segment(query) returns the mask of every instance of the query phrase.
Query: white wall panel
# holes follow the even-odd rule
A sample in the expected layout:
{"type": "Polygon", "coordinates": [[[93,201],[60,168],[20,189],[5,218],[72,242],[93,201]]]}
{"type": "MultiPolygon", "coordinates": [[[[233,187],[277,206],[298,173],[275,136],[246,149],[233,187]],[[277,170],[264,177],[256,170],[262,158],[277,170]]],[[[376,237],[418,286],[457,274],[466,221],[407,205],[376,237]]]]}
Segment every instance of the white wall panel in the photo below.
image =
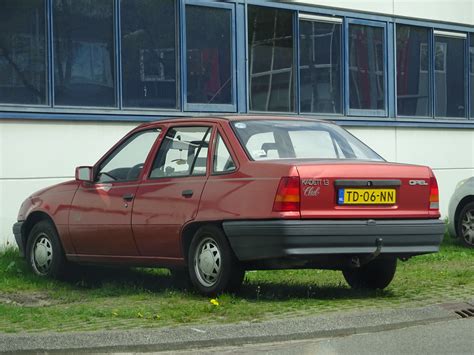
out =
{"type": "Polygon", "coordinates": [[[95,123],[73,122],[15,121],[0,122],[0,160],[2,168],[0,172],[0,179],[51,177],[68,177],[73,176],[75,167],[79,165],[92,165],[120,138],[138,124],[126,123],[95,123]]]}
{"type": "Polygon", "coordinates": [[[438,21],[458,23],[461,24],[474,25],[474,0],[394,0],[394,15],[401,16],[438,21]]]}
{"type": "Polygon", "coordinates": [[[395,128],[385,128],[363,127],[358,127],[354,128],[350,128],[349,131],[355,136],[367,144],[387,161],[397,161],[396,138],[396,132],[395,128]]]}

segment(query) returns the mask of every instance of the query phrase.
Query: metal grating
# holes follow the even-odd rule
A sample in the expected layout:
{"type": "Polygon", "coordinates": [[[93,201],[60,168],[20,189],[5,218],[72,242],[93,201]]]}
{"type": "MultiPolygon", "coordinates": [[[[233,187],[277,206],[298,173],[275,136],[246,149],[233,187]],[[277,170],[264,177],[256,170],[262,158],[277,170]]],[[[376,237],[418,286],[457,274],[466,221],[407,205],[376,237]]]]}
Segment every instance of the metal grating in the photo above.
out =
{"type": "Polygon", "coordinates": [[[445,309],[453,312],[457,315],[462,318],[467,318],[474,317],[474,305],[469,303],[447,303],[445,304],[441,304],[440,306],[445,309]]]}

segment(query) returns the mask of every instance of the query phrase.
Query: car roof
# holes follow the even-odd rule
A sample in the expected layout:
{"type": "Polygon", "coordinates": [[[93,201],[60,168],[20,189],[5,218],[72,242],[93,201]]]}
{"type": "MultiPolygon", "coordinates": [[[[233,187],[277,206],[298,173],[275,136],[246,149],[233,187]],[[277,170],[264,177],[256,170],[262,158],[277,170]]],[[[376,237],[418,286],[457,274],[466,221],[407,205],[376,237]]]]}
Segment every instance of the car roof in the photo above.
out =
{"type": "Polygon", "coordinates": [[[165,124],[176,123],[180,123],[188,121],[207,122],[215,122],[224,121],[231,122],[249,120],[280,120],[303,121],[334,123],[330,121],[308,117],[276,115],[235,115],[204,116],[194,116],[178,117],[162,119],[155,121],[141,124],[138,128],[151,127],[160,125],[165,124]]]}

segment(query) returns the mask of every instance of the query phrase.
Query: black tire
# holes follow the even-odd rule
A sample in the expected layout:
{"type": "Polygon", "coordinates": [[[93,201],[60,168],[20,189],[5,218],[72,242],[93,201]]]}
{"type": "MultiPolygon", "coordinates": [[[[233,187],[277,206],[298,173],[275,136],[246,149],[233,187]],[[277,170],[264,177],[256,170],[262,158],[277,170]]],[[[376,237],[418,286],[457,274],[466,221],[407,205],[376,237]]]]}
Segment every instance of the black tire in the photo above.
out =
{"type": "Polygon", "coordinates": [[[233,292],[238,290],[242,283],[245,272],[239,264],[222,230],[216,226],[208,225],[200,228],[195,234],[191,242],[188,253],[188,269],[191,281],[195,288],[202,294],[208,296],[214,296],[223,292],[233,292]]]}
{"type": "Polygon", "coordinates": [[[345,279],[350,286],[354,289],[383,289],[387,287],[393,279],[395,274],[397,263],[397,258],[378,258],[358,268],[349,268],[342,271],[345,279]]]}
{"type": "Polygon", "coordinates": [[[51,222],[44,220],[34,225],[29,234],[26,247],[26,254],[28,263],[33,272],[37,275],[43,277],[60,278],[64,273],[66,265],[66,261],[63,249],[60,242],[56,229],[51,222]]]}
{"type": "Polygon", "coordinates": [[[461,243],[465,246],[470,248],[474,248],[474,202],[470,202],[464,206],[460,212],[457,222],[457,235],[461,243]]]}

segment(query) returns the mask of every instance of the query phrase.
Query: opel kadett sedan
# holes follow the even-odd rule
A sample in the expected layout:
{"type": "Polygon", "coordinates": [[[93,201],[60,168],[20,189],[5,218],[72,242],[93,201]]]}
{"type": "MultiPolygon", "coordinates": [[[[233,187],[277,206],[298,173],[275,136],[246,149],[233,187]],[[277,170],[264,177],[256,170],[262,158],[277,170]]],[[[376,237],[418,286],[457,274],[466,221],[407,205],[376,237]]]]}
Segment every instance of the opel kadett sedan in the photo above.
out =
{"type": "Polygon", "coordinates": [[[315,268],[341,270],[349,285],[354,288],[385,288],[393,280],[398,259],[405,260],[413,256],[438,251],[444,232],[444,223],[440,220],[437,182],[430,167],[389,163],[345,130],[330,122],[299,118],[235,116],[227,117],[172,119],[143,124],[129,133],[93,166],[77,167],[75,179],[34,193],[22,205],[13,230],[21,253],[37,275],[56,277],[66,272],[68,262],[166,267],[188,277],[199,292],[208,295],[237,290],[247,269],[315,268]]]}

